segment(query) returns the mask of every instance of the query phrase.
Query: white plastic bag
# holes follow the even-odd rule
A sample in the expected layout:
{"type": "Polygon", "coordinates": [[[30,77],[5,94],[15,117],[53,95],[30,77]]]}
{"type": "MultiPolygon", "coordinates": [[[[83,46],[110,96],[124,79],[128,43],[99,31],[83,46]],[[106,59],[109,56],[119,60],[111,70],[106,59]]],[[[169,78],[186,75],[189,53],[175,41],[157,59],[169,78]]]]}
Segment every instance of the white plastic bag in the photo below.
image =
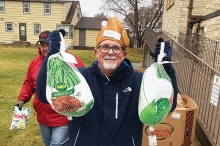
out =
{"type": "Polygon", "coordinates": [[[68,116],[72,116],[77,117],[85,115],[92,107],[94,103],[94,99],[90,89],[85,79],[74,65],[73,63],[70,63],[66,61],[72,59],[67,59],[70,54],[66,54],[65,52],[60,52],[50,56],[47,63],[47,77],[46,96],[48,101],[54,110],[58,113],[62,115],[68,116]]]}
{"type": "Polygon", "coordinates": [[[139,108],[138,106],[140,120],[145,124],[149,126],[154,126],[161,123],[163,120],[168,114],[171,109],[173,96],[173,89],[171,80],[168,75],[164,69],[162,64],[157,63],[153,63],[150,67],[148,67],[144,73],[141,86],[139,102],[139,108]]]}
{"type": "Polygon", "coordinates": [[[22,110],[19,110],[18,106],[16,106],[15,105],[14,110],[12,121],[10,128],[11,129],[26,129],[28,119],[29,119],[31,113],[31,109],[29,108],[22,108],[22,110]]]}

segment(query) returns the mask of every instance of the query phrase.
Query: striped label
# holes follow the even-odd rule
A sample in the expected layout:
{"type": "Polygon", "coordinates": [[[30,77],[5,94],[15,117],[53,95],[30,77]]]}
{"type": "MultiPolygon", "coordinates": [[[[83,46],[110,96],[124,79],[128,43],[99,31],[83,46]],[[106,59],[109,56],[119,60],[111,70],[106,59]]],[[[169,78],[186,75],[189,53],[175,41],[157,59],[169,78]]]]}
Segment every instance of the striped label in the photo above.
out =
{"type": "Polygon", "coordinates": [[[193,121],[194,115],[194,111],[187,111],[186,116],[185,130],[184,137],[184,144],[183,142],[182,146],[190,146],[192,143],[191,139],[192,133],[193,121]]]}

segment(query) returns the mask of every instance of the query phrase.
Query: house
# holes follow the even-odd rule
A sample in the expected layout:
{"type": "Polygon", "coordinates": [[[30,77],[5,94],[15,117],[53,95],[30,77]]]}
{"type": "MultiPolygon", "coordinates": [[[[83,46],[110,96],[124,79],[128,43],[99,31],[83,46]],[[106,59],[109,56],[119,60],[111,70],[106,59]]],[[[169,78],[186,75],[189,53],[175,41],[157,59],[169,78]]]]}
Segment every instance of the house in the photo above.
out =
{"type": "Polygon", "coordinates": [[[65,37],[65,41],[69,47],[94,47],[96,37],[101,28],[101,21],[106,20],[106,19],[82,17],[81,6],[79,1],[69,0],[4,0],[0,0],[0,27],[0,33],[2,34],[0,37],[0,44],[8,44],[16,42],[28,42],[32,45],[36,44],[40,32],[47,30],[57,30],[63,28],[66,32],[65,37]]]}
{"type": "Polygon", "coordinates": [[[101,22],[104,20],[108,21],[106,20],[108,19],[102,18],[84,17],[83,16],[75,26],[74,29],[74,34],[73,39],[75,47],[73,48],[83,48],[83,46],[86,46],[86,48],[94,48],[95,44],[94,44],[96,41],[96,37],[100,31],[101,22]]]}
{"type": "Polygon", "coordinates": [[[174,36],[179,37],[179,32],[185,33],[197,33],[205,37],[218,41],[220,41],[220,0],[165,0],[163,19],[163,21],[162,30],[167,33],[174,36]]]}

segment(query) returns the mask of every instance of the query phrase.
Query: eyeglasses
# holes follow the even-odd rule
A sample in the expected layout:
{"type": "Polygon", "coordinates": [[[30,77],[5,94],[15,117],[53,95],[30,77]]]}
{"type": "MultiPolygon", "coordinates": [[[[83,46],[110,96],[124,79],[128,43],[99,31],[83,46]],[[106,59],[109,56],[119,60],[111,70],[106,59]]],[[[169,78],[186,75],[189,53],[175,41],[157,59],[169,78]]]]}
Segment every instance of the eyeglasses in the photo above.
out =
{"type": "Polygon", "coordinates": [[[120,54],[122,51],[123,50],[122,47],[117,46],[113,46],[111,47],[108,45],[102,45],[98,46],[98,47],[102,53],[103,53],[107,54],[110,50],[111,48],[113,52],[115,54],[120,54]]]}

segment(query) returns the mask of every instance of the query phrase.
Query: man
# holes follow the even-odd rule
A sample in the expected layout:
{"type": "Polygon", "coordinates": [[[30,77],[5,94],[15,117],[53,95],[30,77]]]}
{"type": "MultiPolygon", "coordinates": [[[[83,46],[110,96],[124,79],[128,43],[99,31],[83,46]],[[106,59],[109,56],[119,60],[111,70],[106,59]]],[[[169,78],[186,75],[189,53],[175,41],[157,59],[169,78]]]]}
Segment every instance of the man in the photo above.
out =
{"type": "MultiPolygon", "coordinates": [[[[30,101],[31,98],[34,93],[34,97],[33,106],[36,111],[37,115],[37,119],[39,123],[39,125],[41,136],[45,145],[48,146],[64,146],[68,144],[69,137],[68,128],[68,120],[66,116],[62,116],[58,114],[52,109],[50,105],[43,103],[38,100],[38,97],[35,91],[36,87],[36,80],[39,70],[44,59],[48,52],[48,43],[47,38],[50,33],[50,31],[44,31],[39,35],[39,39],[37,43],[41,43],[38,49],[38,56],[33,59],[30,64],[20,92],[17,100],[16,105],[21,109],[24,104],[30,101]]],[[[74,65],[82,68],[84,65],[81,60],[75,57],[78,63],[74,65]]]]}
{"type": "MultiPolygon", "coordinates": [[[[81,117],[73,117],[73,120],[69,122],[69,146],[76,146],[141,146],[142,142],[142,135],[143,125],[140,120],[138,114],[138,104],[141,82],[143,73],[134,71],[129,60],[125,58],[127,54],[126,48],[129,44],[129,40],[126,31],[120,21],[115,17],[111,17],[108,22],[104,22],[101,31],[98,35],[96,41],[96,46],[94,50],[97,60],[89,68],[79,68],[79,70],[86,80],[92,92],[94,99],[94,104],[91,110],[85,115],[81,117]]],[[[38,75],[37,84],[37,94],[42,95],[40,99],[42,102],[49,103],[46,101],[45,88],[43,90],[41,84],[45,79],[46,73],[38,75]]],[[[46,66],[42,66],[42,70],[46,70],[46,66]]],[[[50,50],[55,50],[55,47],[50,50]]]]}

